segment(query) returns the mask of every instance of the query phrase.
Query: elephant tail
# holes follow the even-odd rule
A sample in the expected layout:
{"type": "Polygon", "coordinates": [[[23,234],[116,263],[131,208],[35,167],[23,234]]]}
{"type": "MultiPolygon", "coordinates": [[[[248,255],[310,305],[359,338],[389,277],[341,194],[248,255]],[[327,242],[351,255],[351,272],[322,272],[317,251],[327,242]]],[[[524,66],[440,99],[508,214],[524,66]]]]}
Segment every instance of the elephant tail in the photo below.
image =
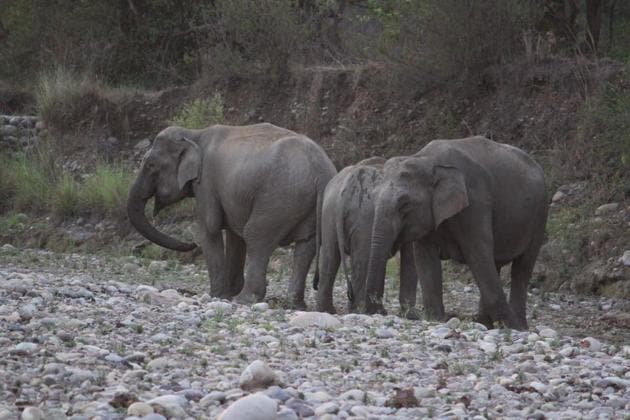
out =
{"type": "Polygon", "coordinates": [[[315,269],[313,279],[313,289],[318,291],[319,275],[319,262],[321,239],[321,221],[324,189],[320,189],[320,191],[318,191],[316,205],[316,246],[315,265],[315,269]]]}
{"type": "Polygon", "coordinates": [[[336,232],[340,258],[346,281],[347,291],[347,297],[351,303],[354,299],[353,297],[352,284],[349,277],[348,271],[349,272],[346,261],[345,255],[344,226],[345,213],[344,208],[337,212],[335,231],[336,232]]]}

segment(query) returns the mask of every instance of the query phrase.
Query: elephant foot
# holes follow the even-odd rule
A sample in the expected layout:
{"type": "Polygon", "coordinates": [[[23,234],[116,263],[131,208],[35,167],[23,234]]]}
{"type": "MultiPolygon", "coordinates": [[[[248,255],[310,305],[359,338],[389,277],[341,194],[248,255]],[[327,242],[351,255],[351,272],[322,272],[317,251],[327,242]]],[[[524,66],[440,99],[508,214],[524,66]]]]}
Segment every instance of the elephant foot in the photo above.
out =
{"type": "Polygon", "coordinates": [[[335,308],[332,304],[328,305],[320,305],[318,304],[316,308],[318,312],[325,312],[331,314],[335,314],[337,313],[335,308]]]}
{"type": "Polygon", "coordinates": [[[262,301],[262,299],[258,299],[256,295],[251,293],[245,293],[241,292],[232,299],[236,303],[244,305],[251,305],[258,302],[262,301]]]}
{"type": "Polygon", "coordinates": [[[387,315],[387,311],[386,310],[382,304],[371,304],[373,305],[369,305],[366,309],[366,313],[369,314],[374,314],[387,315]]]}
{"type": "Polygon", "coordinates": [[[411,320],[418,320],[422,319],[422,312],[418,309],[414,307],[408,307],[406,308],[401,308],[400,314],[400,318],[401,317],[411,320]]]}
{"type": "Polygon", "coordinates": [[[485,326],[489,329],[493,329],[493,322],[491,318],[486,314],[478,313],[473,319],[474,322],[481,324],[485,326]]]}
{"type": "Polygon", "coordinates": [[[290,301],[288,309],[299,310],[303,311],[307,310],[307,306],[304,300],[305,299],[295,299],[290,301]]]}

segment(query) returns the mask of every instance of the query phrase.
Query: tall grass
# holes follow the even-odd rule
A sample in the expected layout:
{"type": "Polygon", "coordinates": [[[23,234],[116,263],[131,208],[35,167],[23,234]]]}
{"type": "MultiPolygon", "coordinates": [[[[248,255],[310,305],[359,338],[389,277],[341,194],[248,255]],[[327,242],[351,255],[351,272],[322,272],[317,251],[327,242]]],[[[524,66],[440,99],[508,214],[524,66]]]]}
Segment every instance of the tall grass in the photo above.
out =
{"type": "Polygon", "coordinates": [[[37,153],[31,156],[21,154],[11,158],[7,156],[0,156],[0,200],[0,208],[6,208],[21,211],[39,212],[48,208],[52,197],[51,180],[55,178],[54,168],[44,153],[37,153]]]}
{"type": "Polygon", "coordinates": [[[98,164],[93,173],[83,179],[63,171],[55,165],[51,156],[43,152],[26,155],[22,154],[12,156],[0,155],[0,211],[13,211],[29,213],[42,213],[51,212],[61,218],[65,218],[82,215],[97,215],[118,218],[123,217],[127,196],[133,177],[131,170],[121,164],[98,164]]]}
{"type": "Polygon", "coordinates": [[[53,124],[58,123],[62,123],[70,118],[79,114],[82,112],[83,103],[82,98],[95,94],[99,88],[97,84],[91,80],[85,75],[80,75],[72,72],[62,67],[58,67],[54,69],[40,74],[35,91],[38,110],[42,119],[53,124]]]}
{"type": "Polygon", "coordinates": [[[99,213],[114,216],[122,216],[124,213],[125,205],[129,189],[133,179],[133,175],[130,170],[119,164],[114,166],[101,164],[96,167],[95,173],[85,180],[79,191],[80,201],[83,204],[85,211],[99,213]]]}

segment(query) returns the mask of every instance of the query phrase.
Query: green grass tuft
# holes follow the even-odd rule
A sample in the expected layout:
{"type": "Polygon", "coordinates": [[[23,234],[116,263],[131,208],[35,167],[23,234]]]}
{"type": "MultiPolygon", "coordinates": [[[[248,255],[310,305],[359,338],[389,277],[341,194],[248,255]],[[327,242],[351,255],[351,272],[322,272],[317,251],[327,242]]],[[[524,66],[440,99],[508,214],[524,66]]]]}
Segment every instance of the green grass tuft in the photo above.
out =
{"type": "Polygon", "coordinates": [[[211,125],[224,123],[224,101],[222,95],[218,92],[208,99],[196,99],[189,103],[181,107],[177,114],[171,120],[172,124],[192,129],[201,129],[211,125]]]}

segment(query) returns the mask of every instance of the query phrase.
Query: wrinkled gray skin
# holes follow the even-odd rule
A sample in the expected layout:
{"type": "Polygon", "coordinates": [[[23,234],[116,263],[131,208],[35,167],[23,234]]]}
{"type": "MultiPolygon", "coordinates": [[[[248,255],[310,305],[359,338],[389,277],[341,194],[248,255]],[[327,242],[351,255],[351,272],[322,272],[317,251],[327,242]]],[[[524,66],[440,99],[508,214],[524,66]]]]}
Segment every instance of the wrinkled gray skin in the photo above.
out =
{"type": "MultiPolygon", "coordinates": [[[[348,299],[348,312],[365,311],[365,285],[370,249],[370,239],[374,214],[374,198],[372,192],[374,188],[382,179],[382,169],[385,159],[377,156],[362,161],[355,165],[346,167],[333,178],[326,187],[318,227],[321,240],[318,259],[319,267],[319,282],[313,286],[318,290],[317,299],[317,310],[331,313],[335,313],[333,302],[333,286],[339,267],[342,262],[347,281],[348,299]],[[350,255],[352,277],[348,278],[348,270],[345,264],[345,255],[350,255]]],[[[401,254],[400,283],[400,295],[401,315],[411,319],[419,319],[419,314],[415,307],[417,282],[413,258],[413,245],[409,243],[402,246],[394,244],[388,256],[392,256],[400,249],[401,254]]]]}
{"type": "Polygon", "coordinates": [[[283,128],[265,123],[247,126],[230,126],[218,125],[200,130],[190,130],[179,127],[169,127],[158,134],[146,156],[128,198],[128,212],[131,222],[142,235],[161,246],[181,251],[192,250],[196,245],[180,242],[156,230],[147,220],[143,210],[148,199],[155,197],[155,212],[186,197],[196,197],[201,236],[201,246],[208,265],[211,295],[223,298],[234,298],[236,302],[249,304],[264,299],[266,292],[266,270],[272,251],[277,247],[295,243],[292,278],[289,285],[289,296],[295,308],[305,308],[304,297],[305,278],[315,253],[316,210],[326,185],[337,171],[321,147],[306,137],[283,128]]]}
{"type": "Polygon", "coordinates": [[[404,243],[414,241],[414,254],[422,291],[425,314],[428,318],[444,319],[442,284],[441,259],[451,259],[468,265],[480,290],[479,321],[489,325],[501,320],[508,328],[527,330],[526,311],[527,286],[543,239],[548,207],[548,202],[543,172],[540,166],[522,150],[479,137],[457,140],[434,140],[413,156],[391,158],[384,166],[383,182],[375,189],[375,214],[372,232],[370,257],[367,278],[368,312],[372,313],[380,311],[386,262],[393,242],[404,243]],[[499,275],[501,267],[512,262],[509,304],[503,291],[499,275]]]}

